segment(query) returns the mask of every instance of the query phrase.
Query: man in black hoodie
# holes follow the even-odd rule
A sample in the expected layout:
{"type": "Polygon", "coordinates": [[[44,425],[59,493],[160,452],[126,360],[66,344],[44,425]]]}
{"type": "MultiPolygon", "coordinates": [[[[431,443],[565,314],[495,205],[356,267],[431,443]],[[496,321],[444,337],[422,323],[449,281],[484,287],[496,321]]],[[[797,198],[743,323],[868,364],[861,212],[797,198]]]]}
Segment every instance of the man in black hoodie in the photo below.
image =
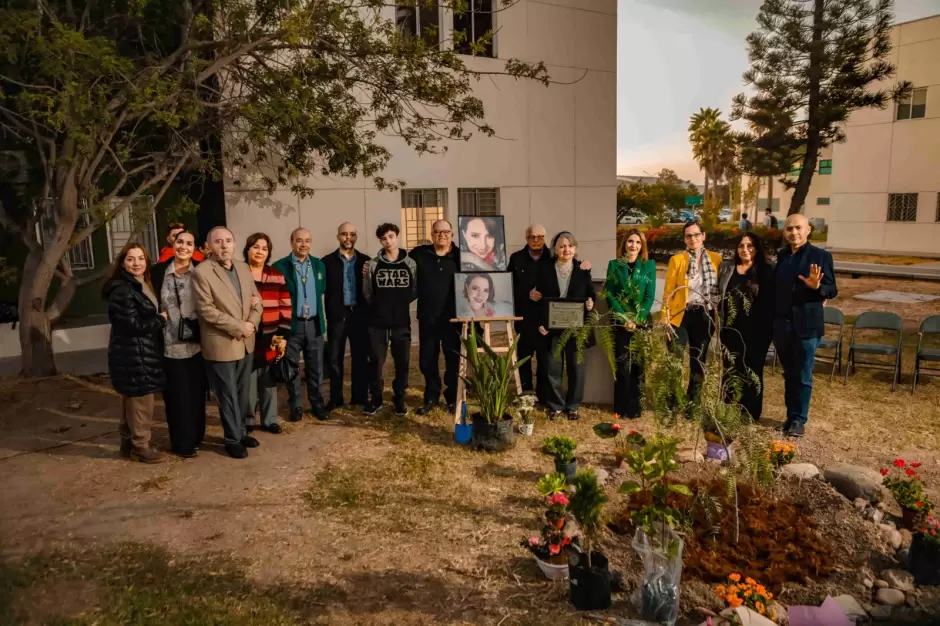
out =
{"type": "Polygon", "coordinates": [[[371,348],[370,379],[370,400],[363,411],[367,415],[374,415],[381,407],[384,382],[382,375],[389,343],[395,367],[395,377],[393,383],[394,405],[397,415],[405,415],[407,411],[404,398],[407,387],[410,360],[411,330],[410,303],[415,300],[417,293],[416,281],[417,267],[406,251],[399,248],[399,226],[385,222],[377,228],[376,235],[384,249],[365,266],[366,279],[363,284],[363,293],[369,305],[369,335],[371,348]]]}
{"type": "Polygon", "coordinates": [[[419,354],[420,368],[425,380],[425,389],[422,407],[417,412],[422,415],[428,413],[440,400],[442,384],[439,368],[439,356],[443,349],[445,362],[444,385],[444,396],[449,412],[453,411],[456,400],[460,346],[460,337],[455,326],[451,321],[456,315],[455,302],[454,274],[460,270],[460,257],[459,248],[453,244],[453,233],[451,223],[442,219],[432,225],[432,244],[415,247],[409,254],[417,265],[417,285],[419,336],[419,354]]]}

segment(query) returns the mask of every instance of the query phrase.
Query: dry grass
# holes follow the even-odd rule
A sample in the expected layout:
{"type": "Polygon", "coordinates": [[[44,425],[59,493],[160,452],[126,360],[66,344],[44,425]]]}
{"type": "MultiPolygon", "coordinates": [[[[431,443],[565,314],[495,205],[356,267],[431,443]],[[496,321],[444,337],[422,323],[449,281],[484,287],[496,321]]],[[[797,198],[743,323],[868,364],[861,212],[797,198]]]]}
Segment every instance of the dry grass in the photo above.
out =
{"type": "Polygon", "coordinates": [[[842,252],[833,252],[832,254],[835,261],[839,261],[861,263],[876,263],[901,266],[914,265],[923,263],[938,262],[937,258],[931,258],[897,255],[885,255],[842,252]]]}

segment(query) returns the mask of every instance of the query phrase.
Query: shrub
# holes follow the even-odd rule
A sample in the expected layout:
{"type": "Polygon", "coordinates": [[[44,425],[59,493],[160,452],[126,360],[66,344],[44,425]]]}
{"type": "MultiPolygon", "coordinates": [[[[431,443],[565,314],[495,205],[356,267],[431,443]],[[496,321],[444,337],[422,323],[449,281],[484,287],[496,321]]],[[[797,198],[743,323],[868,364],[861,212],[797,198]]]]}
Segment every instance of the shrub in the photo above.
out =
{"type": "Polygon", "coordinates": [[[556,435],[552,435],[544,440],[542,444],[542,449],[544,453],[554,456],[560,462],[565,464],[570,463],[574,460],[574,451],[576,448],[576,442],[570,437],[556,435]]]}
{"type": "MultiPolygon", "coordinates": [[[[661,226],[656,228],[652,228],[645,233],[650,257],[662,262],[668,261],[669,257],[685,250],[685,245],[682,226],[661,226]]],[[[734,246],[741,233],[737,226],[723,225],[708,230],[705,245],[707,249],[721,253],[726,258],[733,258],[734,252],[734,246]]],[[[762,227],[754,227],[754,232],[760,237],[765,249],[771,257],[775,257],[777,250],[783,245],[782,230],[762,227]]]]}

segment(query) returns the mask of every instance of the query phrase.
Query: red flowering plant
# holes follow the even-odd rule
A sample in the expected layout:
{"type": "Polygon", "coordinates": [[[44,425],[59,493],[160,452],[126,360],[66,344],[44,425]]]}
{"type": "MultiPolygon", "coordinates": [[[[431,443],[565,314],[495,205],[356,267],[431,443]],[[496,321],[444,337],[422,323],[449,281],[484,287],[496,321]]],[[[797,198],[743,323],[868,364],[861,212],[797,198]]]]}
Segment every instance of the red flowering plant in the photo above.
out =
{"type": "Polygon", "coordinates": [[[919,532],[923,534],[924,540],[936,547],[940,547],[940,522],[932,514],[927,516],[926,520],[918,528],[919,532]]]}
{"type": "Polygon", "coordinates": [[[893,461],[893,469],[883,468],[879,471],[883,477],[883,485],[890,491],[901,508],[916,512],[921,517],[927,514],[934,508],[929,500],[919,473],[917,471],[921,464],[917,462],[908,463],[899,457],[893,461]]]}
{"type": "Polygon", "coordinates": [[[617,458],[618,464],[625,458],[628,452],[638,450],[646,445],[646,441],[642,434],[633,429],[624,429],[619,423],[602,423],[594,426],[593,430],[596,435],[604,439],[615,439],[615,453],[617,458]]]}
{"type": "Polygon", "coordinates": [[[546,521],[539,536],[532,536],[522,539],[521,545],[530,551],[540,560],[559,565],[567,563],[567,554],[569,547],[573,544],[577,545],[576,530],[576,525],[568,514],[569,497],[559,488],[559,477],[561,486],[565,485],[564,476],[556,473],[547,475],[539,481],[538,488],[545,497],[547,508],[544,516],[546,521]]]}

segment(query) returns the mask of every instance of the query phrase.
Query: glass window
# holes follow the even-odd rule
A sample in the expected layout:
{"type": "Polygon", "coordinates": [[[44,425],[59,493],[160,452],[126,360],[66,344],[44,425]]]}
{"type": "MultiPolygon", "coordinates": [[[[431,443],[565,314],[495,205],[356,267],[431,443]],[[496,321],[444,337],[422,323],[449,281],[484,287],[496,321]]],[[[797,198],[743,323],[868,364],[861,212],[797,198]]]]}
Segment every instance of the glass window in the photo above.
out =
{"type": "Polygon", "coordinates": [[[407,249],[411,249],[417,246],[431,243],[432,224],[439,219],[443,219],[446,206],[447,189],[407,189],[401,191],[402,197],[401,219],[404,239],[403,246],[407,249]]]}
{"type": "Polygon", "coordinates": [[[917,215],[917,205],[918,193],[901,193],[899,194],[889,194],[888,210],[887,221],[893,221],[912,222],[916,221],[917,215]]]}
{"type": "Polygon", "coordinates": [[[399,33],[413,37],[421,36],[429,47],[435,47],[439,45],[440,39],[440,8],[438,0],[419,0],[416,5],[396,5],[396,22],[399,33]]]}
{"type": "Polygon", "coordinates": [[[830,198],[828,197],[818,197],[816,200],[816,204],[819,205],[830,205],[830,198]]]}
{"type": "Polygon", "coordinates": [[[469,0],[467,8],[462,14],[455,14],[453,27],[456,44],[454,49],[460,54],[490,57],[495,57],[493,41],[495,35],[493,25],[493,0],[469,0]],[[474,50],[474,43],[478,43],[478,49],[474,50]]]}
{"type": "Polygon", "coordinates": [[[469,189],[458,189],[458,216],[496,216],[500,215],[499,192],[499,188],[473,188],[469,189]]]}
{"type": "Polygon", "coordinates": [[[830,175],[832,172],[832,160],[830,159],[828,160],[820,160],[819,165],[819,174],[830,175]]]}
{"type": "Polygon", "coordinates": [[[898,101],[896,120],[917,119],[926,117],[927,93],[927,87],[922,88],[913,89],[907,96],[898,101]]]}

